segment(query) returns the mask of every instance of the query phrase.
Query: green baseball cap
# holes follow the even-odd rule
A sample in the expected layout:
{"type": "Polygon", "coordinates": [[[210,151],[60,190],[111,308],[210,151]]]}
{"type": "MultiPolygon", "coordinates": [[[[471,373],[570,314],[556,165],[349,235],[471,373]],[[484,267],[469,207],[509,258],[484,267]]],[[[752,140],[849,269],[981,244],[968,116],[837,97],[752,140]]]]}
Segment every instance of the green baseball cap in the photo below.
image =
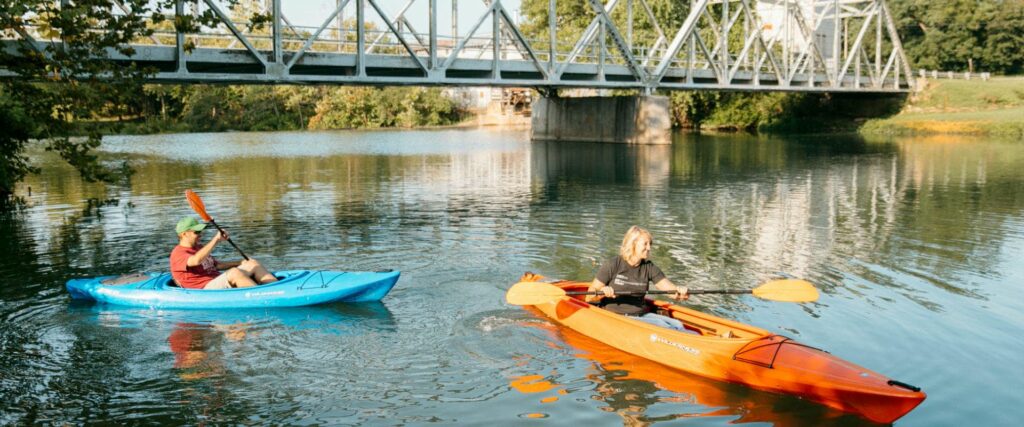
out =
{"type": "Polygon", "coordinates": [[[201,223],[191,216],[188,216],[183,218],[177,223],[176,228],[176,234],[180,234],[186,231],[191,230],[196,232],[200,232],[206,228],[206,224],[201,223]]]}

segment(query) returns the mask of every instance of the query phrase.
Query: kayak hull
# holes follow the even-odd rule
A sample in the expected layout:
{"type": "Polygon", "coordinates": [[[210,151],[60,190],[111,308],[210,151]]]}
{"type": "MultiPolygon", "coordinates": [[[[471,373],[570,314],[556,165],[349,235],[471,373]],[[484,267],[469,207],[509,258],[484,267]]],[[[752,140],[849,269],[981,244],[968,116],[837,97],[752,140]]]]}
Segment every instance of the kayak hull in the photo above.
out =
{"type": "Polygon", "coordinates": [[[307,270],[288,270],[274,273],[280,281],[255,287],[218,290],[186,289],[173,284],[170,273],[148,273],[136,275],[127,279],[111,276],[69,280],[65,286],[73,299],[124,306],[175,309],[198,309],[296,307],[341,302],[356,302],[379,301],[394,287],[401,273],[395,271],[367,272],[312,271],[307,270]]]}
{"type": "MultiPolygon", "coordinates": [[[[581,297],[565,296],[533,307],[560,324],[613,347],[672,368],[717,380],[746,385],[757,389],[794,395],[844,411],[858,414],[874,422],[891,423],[916,407],[926,398],[925,393],[822,351],[768,331],[661,301],[649,300],[651,309],[682,321],[687,329],[687,333],[658,327],[636,319],[616,314],[584,302],[581,297]]],[[[590,283],[559,281],[551,284],[569,291],[586,290],[590,283]]],[[[541,277],[528,274],[521,281],[537,281],[541,277]]]]}

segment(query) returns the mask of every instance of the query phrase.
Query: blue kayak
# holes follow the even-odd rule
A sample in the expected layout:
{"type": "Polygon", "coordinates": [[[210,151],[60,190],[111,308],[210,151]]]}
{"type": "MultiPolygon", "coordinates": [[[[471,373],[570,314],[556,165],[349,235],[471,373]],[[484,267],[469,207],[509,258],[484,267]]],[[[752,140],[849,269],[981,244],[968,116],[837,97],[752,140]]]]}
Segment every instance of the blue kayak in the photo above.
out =
{"type": "Polygon", "coordinates": [[[353,272],[291,270],[274,273],[280,281],[255,287],[217,290],[186,289],[178,286],[172,282],[170,273],[147,273],[125,276],[106,276],[84,279],[74,279],[67,282],[66,286],[72,298],[125,306],[182,309],[293,307],[339,302],[356,302],[379,301],[391,290],[398,280],[400,273],[396,271],[364,272],[353,272]]]}

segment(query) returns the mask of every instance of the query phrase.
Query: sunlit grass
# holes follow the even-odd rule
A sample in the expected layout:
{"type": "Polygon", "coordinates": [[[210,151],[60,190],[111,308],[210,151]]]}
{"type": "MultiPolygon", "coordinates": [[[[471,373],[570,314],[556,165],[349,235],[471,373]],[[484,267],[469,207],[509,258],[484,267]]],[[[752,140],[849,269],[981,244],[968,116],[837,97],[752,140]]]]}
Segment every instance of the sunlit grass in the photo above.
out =
{"type": "Polygon", "coordinates": [[[962,80],[952,80],[932,79],[928,80],[928,87],[922,92],[912,97],[906,112],[951,112],[1002,109],[1009,107],[1024,107],[1024,77],[997,77],[987,81],[982,81],[978,79],[968,81],[962,80]]]}
{"type": "Polygon", "coordinates": [[[933,79],[928,81],[928,86],[921,92],[912,96],[905,108],[898,114],[889,118],[868,121],[861,130],[868,133],[906,134],[930,133],[984,134],[1014,136],[1024,138],[1024,77],[997,77],[988,81],[974,80],[969,81],[933,79]]]}

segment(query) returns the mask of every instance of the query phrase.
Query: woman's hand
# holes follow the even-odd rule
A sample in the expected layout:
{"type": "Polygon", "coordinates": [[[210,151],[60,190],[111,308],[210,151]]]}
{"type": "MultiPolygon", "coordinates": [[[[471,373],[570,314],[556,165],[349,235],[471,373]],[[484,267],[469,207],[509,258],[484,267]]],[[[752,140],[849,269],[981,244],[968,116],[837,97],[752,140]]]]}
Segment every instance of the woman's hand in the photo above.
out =
{"type": "Polygon", "coordinates": [[[688,288],[684,286],[676,286],[676,292],[672,298],[676,300],[688,300],[689,296],[688,292],[688,288]]]}
{"type": "Polygon", "coordinates": [[[588,288],[588,291],[594,294],[589,294],[585,297],[585,301],[589,303],[594,303],[598,302],[604,298],[615,298],[615,293],[611,286],[608,286],[595,278],[594,280],[588,288]]]}

